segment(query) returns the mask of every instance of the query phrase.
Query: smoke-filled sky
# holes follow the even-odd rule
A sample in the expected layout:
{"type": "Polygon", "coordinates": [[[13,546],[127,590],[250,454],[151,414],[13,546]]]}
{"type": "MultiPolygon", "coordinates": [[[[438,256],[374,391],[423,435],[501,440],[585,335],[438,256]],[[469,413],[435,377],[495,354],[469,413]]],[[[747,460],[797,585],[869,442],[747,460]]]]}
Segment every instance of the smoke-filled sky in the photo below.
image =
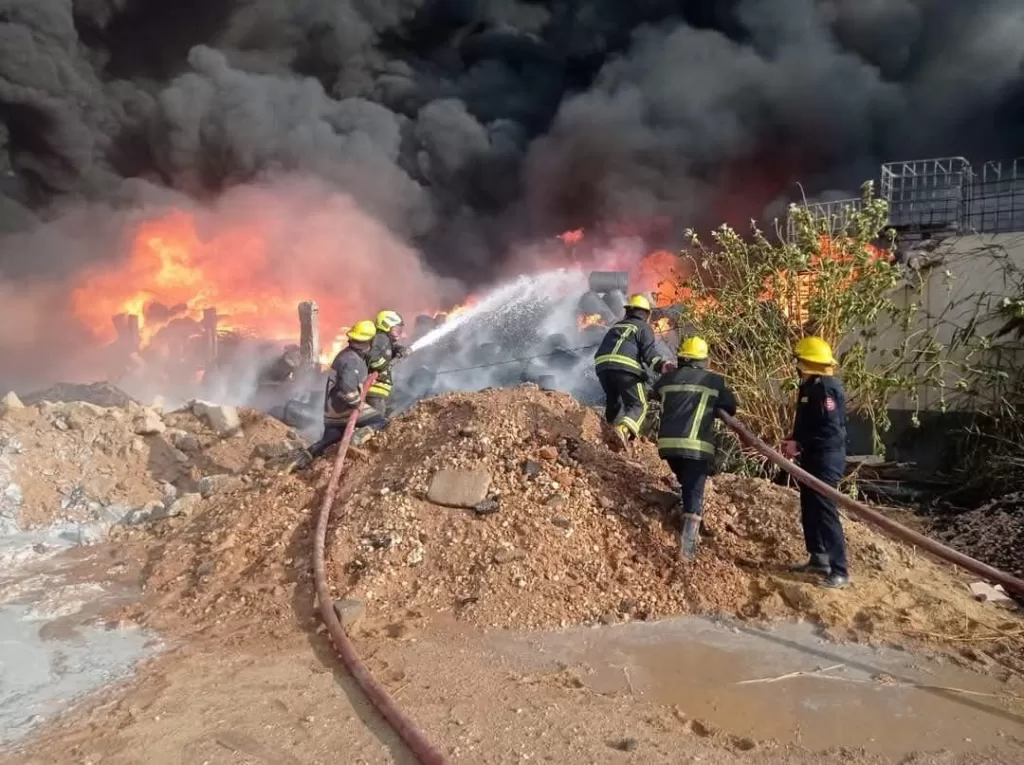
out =
{"type": "MultiPolygon", "coordinates": [[[[151,183],[206,199],[236,184],[288,170],[310,173],[351,194],[366,211],[425,252],[430,265],[445,275],[490,274],[514,241],[605,220],[669,216],[682,227],[757,216],[801,181],[810,192],[855,190],[884,160],[962,154],[983,159],[1024,154],[1024,4],[1017,0],[553,0],[179,0],[0,0],[0,228],[12,231],[83,200],[125,203],[151,183]]],[[[53,266],[42,259],[0,249],[0,271],[10,274],[53,266]]]]}

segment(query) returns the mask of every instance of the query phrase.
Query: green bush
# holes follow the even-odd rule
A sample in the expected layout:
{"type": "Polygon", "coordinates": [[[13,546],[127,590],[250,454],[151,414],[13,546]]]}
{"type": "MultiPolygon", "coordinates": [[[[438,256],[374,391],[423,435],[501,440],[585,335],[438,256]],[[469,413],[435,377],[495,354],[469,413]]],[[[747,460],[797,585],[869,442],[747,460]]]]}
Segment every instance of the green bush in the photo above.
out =
{"type": "Polygon", "coordinates": [[[792,347],[803,335],[818,334],[832,344],[840,363],[838,372],[847,390],[849,414],[858,414],[873,426],[877,446],[880,434],[889,427],[887,408],[896,393],[914,396],[924,373],[938,373],[928,362],[928,339],[919,337],[883,351],[878,342],[878,327],[910,327],[916,304],[893,299],[904,277],[890,257],[878,257],[895,247],[892,232],[886,232],[887,204],[873,195],[872,184],[867,183],[859,205],[851,205],[832,217],[816,214],[805,206],[791,206],[792,236],[769,236],[754,224],[746,237],[726,225],[716,229],[707,244],[691,231],[686,232],[692,246],[681,255],[692,262],[688,321],[692,330],[706,339],[711,347],[712,366],[722,371],[739,397],[742,420],[769,444],[777,444],[789,434],[794,414],[797,379],[792,347]],[[800,281],[807,285],[806,315],[794,310],[800,281]]]}

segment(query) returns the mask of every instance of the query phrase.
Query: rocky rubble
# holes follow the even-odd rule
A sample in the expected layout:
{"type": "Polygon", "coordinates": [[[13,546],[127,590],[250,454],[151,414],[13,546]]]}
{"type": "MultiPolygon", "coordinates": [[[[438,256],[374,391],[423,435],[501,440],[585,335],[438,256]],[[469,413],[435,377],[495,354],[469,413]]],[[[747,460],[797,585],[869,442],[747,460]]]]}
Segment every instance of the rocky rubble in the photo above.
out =
{"type": "MultiPolygon", "coordinates": [[[[649,443],[627,456],[609,450],[600,416],[566,396],[528,387],[446,395],[420,402],[350,456],[328,540],[328,570],[332,588],[354,630],[401,637],[420,616],[441,612],[486,628],[524,629],[613,622],[694,613],[757,619],[811,619],[840,637],[859,640],[929,641],[961,647],[976,636],[982,642],[968,662],[1020,661],[1019,622],[1007,609],[973,601],[965,582],[945,568],[857,523],[847,522],[855,585],[845,592],[822,591],[811,578],[789,575],[784,566],[803,557],[796,493],[756,480],[720,475],[709,485],[705,517],[715,537],[704,540],[697,560],[683,564],[677,558],[674,480],[649,443]]],[[[54,519],[115,520],[113,558],[138,568],[144,583],[144,600],[126,608],[121,617],[173,634],[204,632],[240,639],[315,625],[311,564],[313,524],[331,468],[330,458],[297,475],[283,475],[278,468],[297,443],[283,424],[253,412],[211,414],[204,405],[166,414],[131,403],[122,408],[41,403],[0,416],[0,496],[18,523],[51,523],[54,519]]]]}
{"type": "Polygon", "coordinates": [[[934,526],[944,542],[988,564],[1010,573],[1019,578],[1024,578],[1024,502],[1024,493],[1012,493],[975,509],[938,519],[934,526]]]}
{"type": "Polygon", "coordinates": [[[0,533],[60,523],[79,525],[85,535],[89,527],[149,523],[194,512],[202,500],[243,481],[250,470],[263,468],[267,451],[286,452],[298,444],[286,426],[256,413],[199,402],[186,409],[165,414],[160,408],[141,406],[107,386],[100,391],[103,401],[123,400],[124,406],[102,406],[86,401],[40,402],[25,407],[14,394],[7,394],[0,409],[0,533]]]}

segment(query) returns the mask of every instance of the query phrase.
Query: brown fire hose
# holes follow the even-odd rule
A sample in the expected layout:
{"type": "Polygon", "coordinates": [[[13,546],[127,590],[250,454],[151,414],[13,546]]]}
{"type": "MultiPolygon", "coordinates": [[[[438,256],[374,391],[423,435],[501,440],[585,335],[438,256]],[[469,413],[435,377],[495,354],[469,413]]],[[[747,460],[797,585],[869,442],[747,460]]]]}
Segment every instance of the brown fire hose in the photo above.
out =
{"type": "MultiPolygon", "coordinates": [[[[362,690],[420,763],[424,765],[448,765],[448,760],[398,707],[382,685],[374,678],[355,650],[334,610],[333,599],[327,580],[325,561],[326,535],[346,456],[354,431],[359,412],[357,407],[348,420],[320,509],[314,540],[313,564],[316,594],[319,611],[342,662],[362,690]]],[[[372,373],[364,384],[361,393],[361,403],[378,375],[372,373]]]]}
{"type": "Polygon", "coordinates": [[[718,409],[716,414],[739,436],[742,441],[802,483],[837,502],[841,506],[855,516],[879,528],[891,536],[920,548],[937,557],[973,573],[989,581],[1002,585],[1005,590],[1024,595],[1024,581],[954,550],[901,525],[824,483],[785,458],[758,438],[735,418],[718,409]]]}

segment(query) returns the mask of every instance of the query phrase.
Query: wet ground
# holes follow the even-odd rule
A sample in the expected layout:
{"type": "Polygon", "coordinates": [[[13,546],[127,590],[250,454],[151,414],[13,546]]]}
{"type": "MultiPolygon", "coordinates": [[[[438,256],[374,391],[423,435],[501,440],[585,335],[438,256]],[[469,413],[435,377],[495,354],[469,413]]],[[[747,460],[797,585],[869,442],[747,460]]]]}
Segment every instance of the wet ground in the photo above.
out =
{"type": "Polygon", "coordinates": [[[33,727],[58,714],[89,693],[128,676],[136,663],[159,648],[151,636],[129,625],[106,623],[103,614],[136,596],[125,562],[111,558],[106,546],[84,546],[79,543],[91,540],[80,526],[66,526],[34,532],[18,532],[0,538],[0,746],[22,739],[33,727]]]}
{"type": "MultiPolygon", "coordinates": [[[[1014,764],[1024,762],[1024,688],[1020,679],[973,673],[917,652],[829,642],[818,637],[810,624],[786,624],[770,629],[691,618],[542,633],[483,633],[438,617],[382,626],[357,640],[360,653],[403,708],[456,763],[643,763],[647,765],[712,762],[722,765],[755,761],[773,765],[871,765],[912,761],[917,765],[1014,764]]],[[[218,765],[345,762],[373,764],[414,762],[347,677],[323,636],[295,630],[273,640],[226,646],[213,640],[159,655],[128,686],[95,696],[68,715],[66,709],[101,688],[129,677],[140,659],[160,653],[160,642],[131,625],[105,621],[112,607],[136,597],[137,567],[102,544],[86,547],[75,529],[0,538],[0,749],[29,747],[0,761],[7,764],[100,762],[129,765],[144,759],[156,765],[190,762],[218,765]]]]}
{"type": "Polygon", "coordinates": [[[809,624],[786,624],[770,630],[690,618],[653,623],[637,623],[599,629],[582,629],[542,635],[491,637],[492,651],[528,671],[566,670],[592,691],[604,694],[626,694],[639,700],[672,706],[684,717],[703,720],[736,736],[754,741],[767,739],[814,749],[849,746],[892,755],[924,749],[964,751],[1024,734],[1024,701],[996,677],[963,671],[936,660],[898,650],[828,642],[818,637],[809,624]]]}

